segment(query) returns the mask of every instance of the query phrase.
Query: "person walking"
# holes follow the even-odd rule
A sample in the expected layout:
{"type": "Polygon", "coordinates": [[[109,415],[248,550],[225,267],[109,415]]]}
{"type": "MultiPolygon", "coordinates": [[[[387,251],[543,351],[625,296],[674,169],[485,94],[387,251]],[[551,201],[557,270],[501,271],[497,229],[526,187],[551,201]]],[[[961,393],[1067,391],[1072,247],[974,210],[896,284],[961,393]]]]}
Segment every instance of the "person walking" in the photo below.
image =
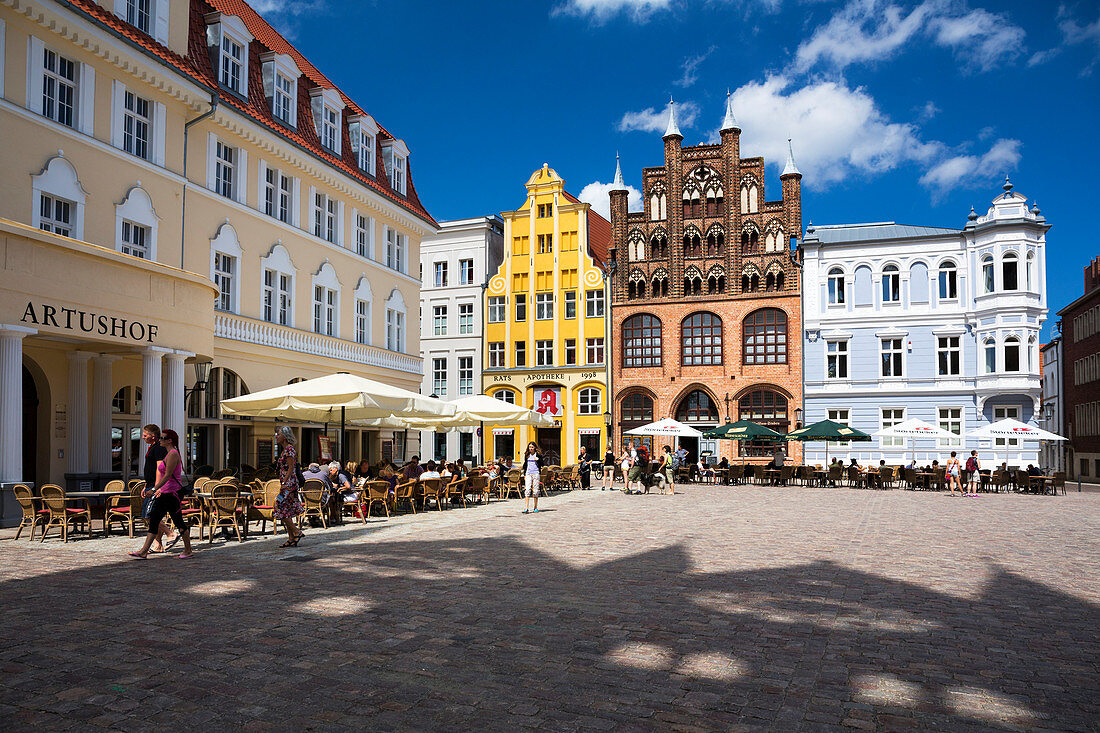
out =
{"type": "Polygon", "coordinates": [[[275,439],[278,446],[278,455],[277,464],[281,490],[275,501],[273,517],[282,521],[287,532],[289,539],[279,547],[296,547],[304,534],[296,525],[296,520],[305,510],[299,495],[299,473],[294,433],[289,426],[279,426],[275,434],[275,439]]]}
{"type": "Polygon", "coordinates": [[[540,476],[542,465],[542,457],[535,442],[531,441],[528,445],[523,459],[525,488],[525,506],[523,513],[528,513],[530,503],[533,497],[534,508],[532,513],[538,513],[538,500],[540,492],[540,476]]]}
{"type": "Polygon", "coordinates": [[[613,451],[613,444],[609,442],[604,456],[603,465],[603,485],[601,490],[609,490],[613,488],[615,466],[616,462],[615,455],[613,451]]]}
{"type": "Polygon", "coordinates": [[[586,446],[581,445],[578,456],[578,466],[581,488],[583,490],[587,490],[591,488],[591,469],[590,460],[586,451],[586,446]]]}
{"type": "Polygon", "coordinates": [[[668,489],[667,494],[671,495],[675,495],[674,486],[674,475],[672,461],[673,456],[669,445],[664,445],[658,468],[658,472],[664,475],[668,484],[668,489]]]}
{"type": "Polygon", "coordinates": [[[619,458],[619,464],[624,484],[622,491],[629,494],[629,489],[628,476],[632,461],[633,444],[632,440],[628,447],[624,446],[623,450],[619,458]]]}
{"type": "Polygon", "coordinates": [[[965,467],[967,474],[967,496],[972,497],[978,497],[978,492],[981,477],[980,472],[981,468],[977,450],[972,450],[965,467]]]}
{"type": "Polygon", "coordinates": [[[961,466],[955,451],[951,451],[950,456],[946,464],[946,479],[950,492],[950,496],[955,496],[955,488],[958,487],[960,496],[966,497],[968,495],[962,490],[961,477],[961,466]]]}
{"type": "Polygon", "coordinates": [[[170,516],[182,537],[185,551],[176,557],[180,559],[191,559],[194,555],[189,534],[189,526],[184,520],[181,513],[182,471],[182,463],[178,448],[178,434],[172,430],[164,430],[159,437],[160,443],[165,449],[165,457],[158,461],[153,494],[154,499],[148,518],[148,532],[142,549],[137,552],[130,552],[129,556],[136,559],[146,559],[165,516],[170,516]]]}
{"type": "MultiPolygon", "coordinates": [[[[145,484],[141,494],[143,499],[142,516],[148,522],[154,499],[158,463],[165,458],[168,452],[160,443],[161,430],[157,424],[146,424],[142,430],[142,439],[148,446],[143,465],[143,473],[145,484]]],[[[164,552],[171,549],[180,539],[180,532],[172,532],[167,523],[162,521],[157,528],[157,533],[150,551],[155,554],[164,552]]]]}

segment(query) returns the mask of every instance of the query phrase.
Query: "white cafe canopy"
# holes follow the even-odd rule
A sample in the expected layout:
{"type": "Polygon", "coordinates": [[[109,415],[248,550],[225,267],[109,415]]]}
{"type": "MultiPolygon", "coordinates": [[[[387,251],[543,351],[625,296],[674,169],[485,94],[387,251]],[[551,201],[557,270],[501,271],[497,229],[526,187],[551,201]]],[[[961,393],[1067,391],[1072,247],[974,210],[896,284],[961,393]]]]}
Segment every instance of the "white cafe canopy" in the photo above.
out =
{"type": "Polygon", "coordinates": [[[554,419],[544,414],[485,395],[481,394],[463,397],[442,404],[452,405],[455,411],[453,415],[441,415],[430,417],[407,417],[402,414],[396,414],[391,417],[355,422],[369,426],[432,430],[443,430],[465,427],[530,425],[548,427],[555,425],[554,419]]]}
{"type": "Polygon", "coordinates": [[[681,437],[693,437],[700,438],[704,436],[700,431],[671,418],[667,418],[623,432],[628,435],[681,437]]]}
{"type": "Polygon", "coordinates": [[[1022,440],[1058,441],[1067,440],[1064,437],[1031,425],[1026,424],[1011,418],[1007,418],[982,427],[967,433],[966,437],[982,439],[1001,438],[1012,438],[1022,440]]]}
{"type": "Polygon", "coordinates": [[[910,438],[914,461],[916,453],[916,439],[922,438],[937,439],[957,439],[961,437],[944,429],[916,418],[912,418],[872,433],[875,437],[901,437],[910,438]]]}

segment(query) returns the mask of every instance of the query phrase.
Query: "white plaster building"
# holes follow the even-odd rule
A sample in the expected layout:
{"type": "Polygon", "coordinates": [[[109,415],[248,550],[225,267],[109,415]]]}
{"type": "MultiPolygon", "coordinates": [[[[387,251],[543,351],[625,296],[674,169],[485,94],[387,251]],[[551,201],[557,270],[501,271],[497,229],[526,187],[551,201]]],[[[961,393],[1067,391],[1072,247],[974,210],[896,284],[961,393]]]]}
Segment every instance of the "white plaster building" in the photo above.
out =
{"type": "MultiPolygon", "coordinates": [[[[487,273],[495,272],[503,258],[503,222],[497,215],[441,222],[439,232],[423,239],[421,249],[421,356],[424,361],[424,379],[421,392],[447,400],[480,393],[483,360],[481,355],[483,335],[482,291],[487,281],[487,273]]],[[[420,436],[420,458],[425,462],[429,459],[473,459],[477,444],[475,427],[443,433],[422,432],[420,436]]]]}
{"type": "MultiPolygon", "coordinates": [[[[1062,387],[1063,371],[1063,358],[1062,337],[1056,334],[1050,342],[1041,347],[1042,373],[1042,428],[1065,436],[1064,419],[1064,391],[1062,387]]],[[[1043,443],[1040,452],[1040,464],[1049,471],[1066,472],[1064,444],[1057,442],[1043,443]]]]}

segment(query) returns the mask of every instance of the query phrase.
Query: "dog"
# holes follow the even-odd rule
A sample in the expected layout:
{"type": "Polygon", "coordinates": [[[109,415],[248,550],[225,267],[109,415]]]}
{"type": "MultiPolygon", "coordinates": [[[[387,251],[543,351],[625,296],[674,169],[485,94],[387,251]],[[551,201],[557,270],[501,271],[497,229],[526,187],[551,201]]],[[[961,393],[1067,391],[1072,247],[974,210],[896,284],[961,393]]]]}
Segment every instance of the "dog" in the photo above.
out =
{"type": "Polygon", "coordinates": [[[641,492],[631,492],[634,493],[651,493],[654,491],[657,493],[668,493],[670,485],[665,475],[660,471],[649,473],[644,473],[640,482],[645,489],[641,492]]]}

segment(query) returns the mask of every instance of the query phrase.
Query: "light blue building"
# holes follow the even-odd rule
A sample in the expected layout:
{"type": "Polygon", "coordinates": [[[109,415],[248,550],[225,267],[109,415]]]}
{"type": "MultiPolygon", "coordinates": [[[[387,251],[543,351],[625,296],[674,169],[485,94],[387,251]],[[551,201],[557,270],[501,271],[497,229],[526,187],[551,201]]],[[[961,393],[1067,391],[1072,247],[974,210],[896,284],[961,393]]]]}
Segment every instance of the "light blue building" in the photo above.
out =
{"type": "MultiPolygon", "coordinates": [[[[870,433],[910,418],[921,419],[960,435],[954,440],[917,440],[918,461],[944,460],[951,450],[978,449],[984,464],[1024,465],[1038,461],[1039,444],[1029,441],[965,439],[962,435],[1006,416],[1033,424],[1040,415],[1041,388],[1040,329],[1047,315],[1045,284],[1045,235],[1049,227],[1036,205],[1031,208],[1006,179],[1004,189],[983,217],[971,212],[962,230],[881,223],[809,227],[803,244],[804,266],[803,316],[804,334],[805,425],[828,418],[870,433]]],[[[907,439],[877,437],[871,442],[831,445],[828,455],[894,464],[908,460],[913,450],[907,439]]],[[[822,463],[826,457],[823,443],[806,444],[807,463],[822,463]]]]}

